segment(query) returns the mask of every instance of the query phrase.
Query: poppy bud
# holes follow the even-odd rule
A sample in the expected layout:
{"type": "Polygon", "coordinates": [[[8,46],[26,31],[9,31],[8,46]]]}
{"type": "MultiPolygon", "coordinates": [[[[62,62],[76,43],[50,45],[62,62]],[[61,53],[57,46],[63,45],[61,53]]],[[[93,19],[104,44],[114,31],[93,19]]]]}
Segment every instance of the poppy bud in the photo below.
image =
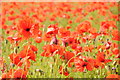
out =
{"type": "Polygon", "coordinates": [[[8,40],[6,40],[6,45],[8,42],[8,40]]]}
{"type": "Polygon", "coordinates": [[[15,67],[15,64],[11,63],[10,65],[13,67],[15,67]]]}
{"type": "Polygon", "coordinates": [[[21,47],[18,46],[17,48],[19,49],[21,47]]]}
{"type": "Polygon", "coordinates": [[[39,73],[44,74],[44,72],[40,69],[36,69],[35,72],[41,72],[39,73]]]}
{"type": "Polygon", "coordinates": [[[103,43],[104,43],[104,41],[100,42],[103,43]]]}
{"type": "Polygon", "coordinates": [[[109,41],[109,39],[106,40],[109,41]]]}

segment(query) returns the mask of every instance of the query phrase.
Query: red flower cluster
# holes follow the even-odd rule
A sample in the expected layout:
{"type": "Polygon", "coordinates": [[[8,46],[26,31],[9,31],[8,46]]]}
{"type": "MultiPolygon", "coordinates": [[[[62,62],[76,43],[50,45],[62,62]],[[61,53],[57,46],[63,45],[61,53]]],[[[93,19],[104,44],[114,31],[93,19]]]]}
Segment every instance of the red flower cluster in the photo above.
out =
{"type": "MultiPolygon", "coordinates": [[[[106,69],[106,65],[108,68],[108,65],[112,65],[116,67],[116,65],[120,64],[119,60],[120,56],[119,54],[120,52],[118,45],[119,46],[116,42],[120,41],[120,37],[118,27],[116,24],[119,20],[118,16],[117,14],[119,13],[113,11],[111,8],[114,7],[118,7],[118,3],[96,3],[98,2],[92,3],[18,3],[12,2],[14,3],[2,3],[2,26],[3,34],[1,39],[3,40],[3,46],[7,46],[9,52],[6,52],[7,50],[3,50],[4,54],[10,53],[9,54],[10,61],[10,66],[12,65],[13,66],[8,69],[6,69],[3,63],[6,63],[2,60],[5,58],[1,58],[0,65],[1,63],[3,68],[1,71],[3,72],[2,77],[3,78],[27,78],[27,75],[30,75],[29,71],[32,64],[36,63],[40,63],[38,59],[42,60],[46,56],[48,60],[51,56],[54,60],[52,65],[52,69],[54,64],[55,64],[58,73],[62,74],[62,77],[72,77],[70,73],[74,72],[73,73],[78,71],[80,73],[84,72],[95,71],[96,69],[100,70],[102,69],[106,69]]],[[[103,75],[107,78],[113,77],[114,78],[118,77],[117,72],[112,72],[111,70],[111,75],[103,75]]],[[[8,56],[3,55],[3,56],[8,57],[8,56]]],[[[45,72],[45,76],[47,75],[45,72]]]]}

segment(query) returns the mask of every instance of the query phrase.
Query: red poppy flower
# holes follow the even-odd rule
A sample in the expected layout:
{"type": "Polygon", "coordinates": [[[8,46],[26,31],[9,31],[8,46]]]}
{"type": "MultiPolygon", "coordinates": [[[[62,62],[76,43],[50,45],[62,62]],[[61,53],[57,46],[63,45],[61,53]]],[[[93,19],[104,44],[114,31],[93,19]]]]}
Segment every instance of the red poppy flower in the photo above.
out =
{"type": "Polygon", "coordinates": [[[56,20],[55,17],[51,17],[50,20],[51,21],[55,21],[56,20]]]}
{"type": "Polygon", "coordinates": [[[1,77],[3,80],[7,78],[11,78],[11,76],[7,73],[3,73],[1,77]]]}
{"type": "Polygon", "coordinates": [[[22,37],[8,37],[7,40],[11,42],[9,43],[16,43],[17,46],[18,44],[22,39],[22,37]]]}
{"type": "Polygon", "coordinates": [[[92,71],[94,67],[94,60],[90,58],[87,59],[87,58],[84,60],[77,57],[74,59],[75,66],[78,71],[83,72],[85,68],[90,71],[92,71]]]}
{"type": "Polygon", "coordinates": [[[78,40],[73,37],[65,37],[61,39],[63,40],[62,41],[66,48],[67,44],[69,46],[75,43],[79,43],[76,41],[78,40]]]}
{"type": "Polygon", "coordinates": [[[101,67],[104,68],[104,65],[100,63],[97,59],[94,59],[94,67],[97,68],[101,67]]]}
{"type": "MultiPolygon", "coordinates": [[[[37,61],[35,60],[36,58],[36,54],[35,53],[37,50],[33,48],[34,49],[27,49],[29,48],[23,50],[18,54],[21,58],[30,57],[27,59],[30,59],[34,61],[37,61]]],[[[36,47],[35,46],[35,48],[36,48],[36,47]]]]}
{"type": "Polygon", "coordinates": [[[97,46],[98,51],[100,49],[105,50],[106,48],[106,46],[104,45],[101,45],[97,46]]]}
{"type": "Polygon", "coordinates": [[[35,52],[39,50],[38,49],[36,46],[32,45],[30,45],[30,49],[35,52]]]}
{"type": "Polygon", "coordinates": [[[58,45],[53,44],[51,45],[46,45],[43,47],[44,51],[40,54],[41,56],[50,57],[55,55],[56,54],[62,55],[63,53],[63,51],[64,49],[58,45]]]}
{"type": "Polygon", "coordinates": [[[30,50],[34,51],[34,52],[38,51],[37,47],[33,45],[25,45],[23,50],[25,51],[30,50]]]}
{"type": "Polygon", "coordinates": [[[91,53],[94,48],[94,45],[89,45],[91,46],[87,46],[83,47],[83,50],[87,52],[89,52],[90,51],[91,53]]]}
{"type": "Polygon", "coordinates": [[[59,37],[65,37],[70,36],[70,31],[66,29],[62,28],[59,28],[59,29],[58,33],[59,37]]]}
{"type": "Polygon", "coordinates": [[[22,66],[23,62],[21,61],[22,59],[22,57],[16,54],[13,53],[9,55],[10,59],[11,59],[13,64],[15,64],[19,66],[22,66]]]}
{"type": "Polygon", "coordinates": [[[27,71],[25,71],[22,69],[18,69],[14,71],[14,78],[26,78],[27,77],[26,74],[27,76],[27,71]]]}
{"type": "Polygon", "coordinates": [[[10,69],[7,73],[3,73],[1,77],[3,78],[1,79],[12,78],[12,75],[11,77],[13,69],[10,69]]]}
{"type": "Polygon", "coordinates": [[[64,56],[63,60],[64,59],[68,60],[67,61],[71,59],[71,58],[75,56],[74,53],[70,52],[71,51],[67,51],[61,56],[64,56]]]}
{"type": "Polygon", "coordinates": [[[114,48],[112,51],[114,55],[118,55],[120,52],[120,50],[118,48],[114,48]]]}
{"type": "Polygon", "coordinates": [[[56,49],[55,45],[46,45],[43,47],[44,51],[45,52],[41,53],[41,57],[42,56],[50,57],[55,55],[57,53],[54,51],[57,51],[57,47],[56,49]]]}
{"type": "Polygon", "coordinates": [[[101,28],[105,29],[109,29],[111,27],[118,28],[115,26],[115,22],[113,21],[105,21],[101,22],[101,28]]]}
{"type": "Polygon", "coordinates": [[[29,50],[28,51],[27,57],[28,56],[30,57],[27,59],[30,59],[34,61],[36,61],[36,54],[33,52],[35,51],[29,50]]]}
{"type": "Polygon", "coordinates": [[[75,54],[69,51],[65,51],[67,52],[62,56],[64,56],[64,60],[65,58],[68,62],[68,66],[71,67],[72,65],[70,64],[74,62],[74,58],[75,54]]]}
{"type": "Polygon", "coordinates": [[[5,73],[2,74],[2,79],[11,78],[18,78],[16,79],[20,78],[18,79],[23,78],[25,78],[23,79],[27,78],[27,71],[23,71],[25,70],[19,68],[19,69],[14,70],[12,69],[9,70],[9,72],[5,73]]]}
{"type": "Polygon", "coordinates": [[[72,24],[73,23],[70,19],[70,21],[68,21],[68,24],[72,24]]]}
{"type": "Polygon", "coordinates": [[[97,29],[93,27],[90,27],[89,33],[93,34],[97,33],[97,29]]]}
{"type": "Polygon", "coordinates": [[[21,51],[19,52],[21,53],[15,54],[14,53],[9,55],[10,59],[11,59],[13,64],[15,64],[19,66],[23,66],[21,65],[25,62],[23,61],[27,61],[27,59],[32,59],[30,60],[37,61],[35,60],[36,58],[36,54],[35,53],[38,49],[37,50],[36,46],[30,45],[28,46],[24,46],[24,49],[21,51]]]}
{"type": "Polygon", "coordinates": [[[80,34],[85,33],[83,32],[88,32],[91,27],[91,23],[89,21],[85,21],[83,22],[79,25],[76,27],[77,32],[80,34]]]}
{"type": "Polygon", "coordinates": [[[43,36],[43,40],[46,41],[51,41],[51,40],[53,36],[50,34],[44,33],[43,36]]]}
{"type": "Polygon", "coordinates": [[[40,37],[36,37],[35,40],[36,43],[41,43],[42,42],[42,38],[40,37]]]}
{"type": "Polygon", "coordinates": [[[83,51],[83,49],[80,45],[79,47],[79,44],[75,44],[77,43],[73,44],[72,44],[71,48],[73,49],[78,53],[83,51]]]}
{"type": "Polygon", "coordinates": [[[113,38],[111,39],[115,40],[120,41],[120,32],[117,30],[113,30],[112,32],[113,38]]]}
{"type": "Polygon", "coordinates": [[[99,63],[104,63],[105,64],[112,61],[113,60],[107,59],[104,58],[106,57],[105,54],[103,52],[99,52],[97,55],[97,61],[101,62],[99,63]]]}
{"type": "Polygon", "coordinates": [[[57,34],[58,33],[58,29],[59,29],[57,26],[57,24],[53,25],[48,26],[47,34],[57,34]]]}
{"type": "Polygon", "coordinates": [[[39,29],[39,27],[37,23],[36,25],[33,21],[33,19],[26,17],[24,18],[20,21],[20,22],[18,26],[18,32],[22,35],[23,35],[24,38],[27,39],[31,37],[34,37],[38,35],[39,29]]]}
{"type": "Polygon", "coordinates": [[[17,65],[18,66],[23,66],[21,65],[25,63],[26,64],[27,63],[28,65],[28,59],[34,60],[34,62],[36,57],[32,55],[34,54],[30,52],[28,52],[30,53],[26,55],[26,54],[21,52],[18,54],[10,54],[9,56],[13,64],[17,65]]]}

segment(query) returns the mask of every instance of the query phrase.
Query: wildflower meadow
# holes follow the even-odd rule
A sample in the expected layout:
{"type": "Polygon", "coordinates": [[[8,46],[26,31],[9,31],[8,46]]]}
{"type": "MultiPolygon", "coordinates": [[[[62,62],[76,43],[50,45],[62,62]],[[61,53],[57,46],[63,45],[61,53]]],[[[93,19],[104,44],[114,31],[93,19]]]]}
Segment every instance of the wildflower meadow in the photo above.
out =
{"type": "Polygon", "coordinates": [[[73,80],[76,78],[88,78],[88,80],[91,78],[102,78],[106,79],[109,78],[112,80],[120,80],[120,75],[119,68],[120,60],[119,62],[120,56],[120,22],[119,24],[120,18],[120,10],[119,6],[120,6],[118,2],[1,2],[1,12],[0,17],[1,15],[0,41],[1,45],[0,52],[0,78],[4,80],[13,78],[19,80],[24,80],[32,78],[52,78],[56,78],[68,80],[73,80]]]}

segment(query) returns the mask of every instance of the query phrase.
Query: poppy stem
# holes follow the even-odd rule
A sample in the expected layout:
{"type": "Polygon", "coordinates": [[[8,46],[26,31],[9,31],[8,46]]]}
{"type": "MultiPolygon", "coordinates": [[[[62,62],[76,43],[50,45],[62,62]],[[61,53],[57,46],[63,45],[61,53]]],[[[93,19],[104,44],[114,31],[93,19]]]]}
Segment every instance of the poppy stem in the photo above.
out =
{"type": "Polygon", "coordinates": [[[100,67],[100,79],[102,75],[102,67],[100,67]]]}

